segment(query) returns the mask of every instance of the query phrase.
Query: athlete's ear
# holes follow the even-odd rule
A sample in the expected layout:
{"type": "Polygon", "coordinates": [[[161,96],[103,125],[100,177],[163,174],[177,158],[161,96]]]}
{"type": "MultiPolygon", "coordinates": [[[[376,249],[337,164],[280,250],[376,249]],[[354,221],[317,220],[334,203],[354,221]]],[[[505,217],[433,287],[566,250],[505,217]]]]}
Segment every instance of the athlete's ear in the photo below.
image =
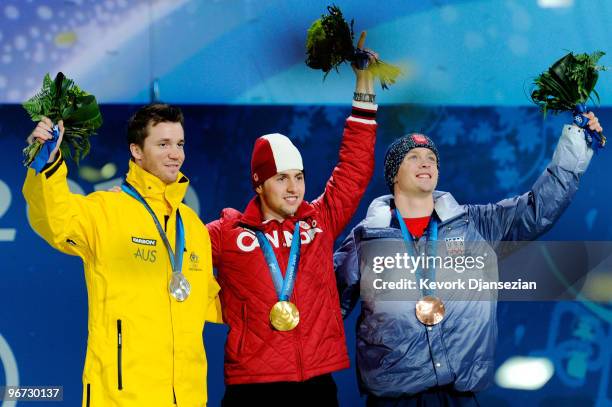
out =
{"type": "Polygon", "coordinates": [[[135,143],[131,143],[129,147],[130,149],[131,154],[135,161],[141,160],[143,156],[143,152],[141,147],[137,144],[135,143]]]}

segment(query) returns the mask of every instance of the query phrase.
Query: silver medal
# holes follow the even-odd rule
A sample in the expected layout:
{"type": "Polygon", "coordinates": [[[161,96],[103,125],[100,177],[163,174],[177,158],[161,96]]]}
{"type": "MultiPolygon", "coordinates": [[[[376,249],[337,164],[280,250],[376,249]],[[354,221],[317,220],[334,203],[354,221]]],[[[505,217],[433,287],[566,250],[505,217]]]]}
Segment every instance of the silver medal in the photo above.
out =
{"type": "Polygon", "coordinates": [[[181,302],[187,299],[190,293],[191,288],[189,282],[181,272],[173,272],[171,280],[169,284],[169,292],[177,301],[181,302]]]}

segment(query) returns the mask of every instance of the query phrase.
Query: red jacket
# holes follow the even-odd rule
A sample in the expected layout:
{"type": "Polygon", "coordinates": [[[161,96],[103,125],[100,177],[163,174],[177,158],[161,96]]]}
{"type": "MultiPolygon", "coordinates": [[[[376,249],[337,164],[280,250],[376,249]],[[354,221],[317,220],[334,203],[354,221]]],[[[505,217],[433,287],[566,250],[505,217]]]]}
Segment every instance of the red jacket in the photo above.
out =
{"type": "Polygon", "coordinates": [[[346,121],[340,152],[340,160],[326,186],[324,193],[311,203],[303,202],[294,216],[281,222],[274,220],[263,223],[258,197],[252,199],[243,213],[229,207],[223,210],[219,219],[207,225],[212,242],[213,264],[217,268],[224,322],[230,326],[225,348],[225,384],[234,384],[288,381],[303,381],[313,377],[349,367],[349,362],[333,266],[334,241],[352,217],[373,173],[376,124],[375,119],[376,105],[354,102],[352,115],[346,121]],[[269,311],[278,300],[263,253],[252,230],[258,229],[264,232],[271,243],[284,276],[288,258],[293,229],[296,221],[300,221],[302,242],[295,286],[290,300],[299,308],[300,322],[293,331],[283,332],[275,330],[269,322],[269,311]]]}

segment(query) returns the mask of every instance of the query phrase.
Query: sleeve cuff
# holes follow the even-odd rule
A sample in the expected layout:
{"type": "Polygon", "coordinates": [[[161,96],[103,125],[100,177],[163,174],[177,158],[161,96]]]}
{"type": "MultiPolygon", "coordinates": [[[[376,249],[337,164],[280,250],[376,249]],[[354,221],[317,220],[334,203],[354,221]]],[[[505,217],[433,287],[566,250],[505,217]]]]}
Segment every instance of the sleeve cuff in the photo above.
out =
{"type": "Polygon", "coordinates": [[[62,153],[58,151],[55,160],[50,163],[48,163],[41,169],[40,173],[45,175],[46,179],[52,176],[60,167],[64,160],[61,154],[62,153]]]}
{"type": "Polygon", "coordinates": [[[581,174],[585,172],[593,155],[593,150],[587,146],[584,130],[575,125],[565,125],[563,129],[562,135],[559,141],[553,156],[552,163],[566,170],[581,174]]]}
{"type": "Polygon", "coordinates": [[[378,105],[371,103],[367,102],[353,101],[352,106],[352,111],[350,116],[347,120],[355,121],[367,124],[376,124],[376,114],[378,105]]]}

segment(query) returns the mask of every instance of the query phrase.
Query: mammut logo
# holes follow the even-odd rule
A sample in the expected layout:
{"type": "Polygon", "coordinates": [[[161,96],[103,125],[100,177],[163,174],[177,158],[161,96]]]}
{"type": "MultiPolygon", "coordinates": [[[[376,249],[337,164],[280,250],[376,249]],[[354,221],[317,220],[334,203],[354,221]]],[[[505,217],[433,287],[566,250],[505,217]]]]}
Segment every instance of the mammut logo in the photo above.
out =
{"type": "MultiPolygon", "coordinates": [[[[250,230],[245,230],[239,234],[236,241],[238,248],[244,252],[250,252],[259,247],[259,243],[254,232],[250,230]]],[[[274,230],[271,234],[266,233],[265,236],[275,248],[279,248],[281,244],[281,237],[283,240],[283,246],[288,247],[290,246],[294,235],[288,231],[282,231],[282,236],[279,236],[279,231],[274,230]]],[[[314,240],[316,234],[323,232],[322,229],[315,227],[311,227],[308,223],[300,221],[300,230],[301,244],[308,244],[314,240]]]]}
{"type": "Polygon", "coordinates": [[[132,242],[138,244],[150,246],[156,246],[156,240],[154,239],[149,239],[136,237],[132,237],[132,242]]]}

